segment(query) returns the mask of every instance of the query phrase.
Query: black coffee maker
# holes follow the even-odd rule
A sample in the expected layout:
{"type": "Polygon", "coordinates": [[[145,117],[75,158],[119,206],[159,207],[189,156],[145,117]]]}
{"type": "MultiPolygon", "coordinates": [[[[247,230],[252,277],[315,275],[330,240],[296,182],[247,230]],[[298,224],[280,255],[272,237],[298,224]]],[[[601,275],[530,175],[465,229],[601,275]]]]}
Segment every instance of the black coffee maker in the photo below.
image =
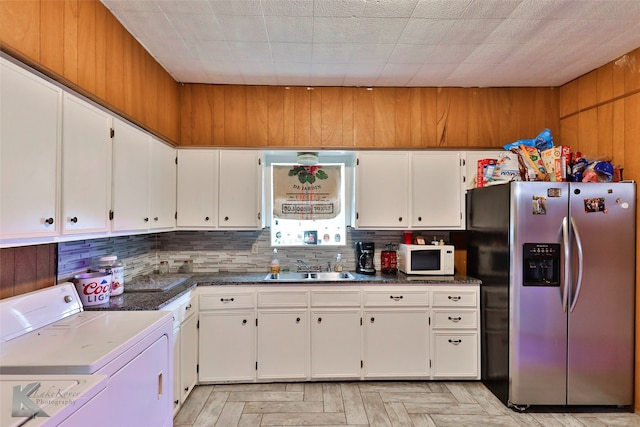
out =
{"type": "Polygon", "coordinates": [[[374,275],[376,274],[374,263],[375,246],[374,242],[356,242],[356,272],[361,274],[374,275]]]}

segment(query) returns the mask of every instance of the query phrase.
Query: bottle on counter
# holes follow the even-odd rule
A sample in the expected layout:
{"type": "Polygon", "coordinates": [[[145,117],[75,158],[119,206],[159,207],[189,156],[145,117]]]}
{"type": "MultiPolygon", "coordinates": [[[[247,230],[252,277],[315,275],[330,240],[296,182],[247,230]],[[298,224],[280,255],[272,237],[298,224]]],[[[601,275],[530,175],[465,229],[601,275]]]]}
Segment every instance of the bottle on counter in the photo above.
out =
{"type": "Polygon", "coordinates": [[[117,256],[113,255],[105,256],[99,258],[95,264],[89,270],[93,272],[110,272],[112,276],[111,291],[111,296],[116,296],[122,294],[124,290],[124,264],[120,261],[118,261],[117,256]]]}
{"type": "Polygon", "coordinates": [[[342,258],[341,254],[337,254],[336,265],[335,263],[334,270],[336,272],[342,272],[344,267],[343,266],[342,258]]]}
{"type": "Polygon", "coordinates": [[[270,273],[273,274],[279,274],[280,272],[280,264],[278,259],[277,250],[275,247],[273,250],[271,261],[270,264],[270,273]]]}
{"type": "Polygon", "coordinates": [[[159,271],[158,269],[159,274],[168,274],[169,272],[169,266],[168,261],[161,261],[159,265],[159,271]]]}

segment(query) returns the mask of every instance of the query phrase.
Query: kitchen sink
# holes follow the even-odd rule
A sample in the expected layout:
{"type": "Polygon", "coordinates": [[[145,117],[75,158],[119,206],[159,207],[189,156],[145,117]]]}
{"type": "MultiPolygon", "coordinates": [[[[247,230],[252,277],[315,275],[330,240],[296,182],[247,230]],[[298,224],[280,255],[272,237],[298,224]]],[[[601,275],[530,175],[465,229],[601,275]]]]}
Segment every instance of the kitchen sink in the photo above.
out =
{"type": "Polygon", "coordinates": [[[330,281],[328,282],[337,281],[352,281],[356,279],[350,272],[291,272],[293,273],[269,274],[263,280],[271,282],[313,282],[330,281]]]}

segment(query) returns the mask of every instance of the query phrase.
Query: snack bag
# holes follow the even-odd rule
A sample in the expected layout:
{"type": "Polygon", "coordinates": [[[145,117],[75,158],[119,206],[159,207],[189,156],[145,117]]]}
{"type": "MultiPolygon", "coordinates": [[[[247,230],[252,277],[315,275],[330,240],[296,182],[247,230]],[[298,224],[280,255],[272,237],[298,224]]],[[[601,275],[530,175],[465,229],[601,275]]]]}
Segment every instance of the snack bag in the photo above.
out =
{"type": "Polygon", "coordinates": [[[556,173],[556,162],[555,153],[556,153],[555,148],[550,148],[540,152],[541,157],[545,168],[549,176],[549,181],[558,181],[556,173]]]}
{"type": "Polygon", "coordinates": [[[533,169],[535,173],[535,180],[539,181],[543,181],[548,179],[548,175],[543,162],[541,158],[540,153],[537,148],[528,146],[521,145],[520,149],[521,149],[522,156],[526,164],[527,169],[533,169]]]}
{"type": "Polygon", "coordinates": [[[496,165],[497,159],[482,159],[477,162],[476,187],[480,188],[485,186],[488,180],[490,180],[496,165]]]}
{"type": "Polygon", "coordinates": [[[508,150],[507,152],[501,153],[498,158],[491,178],[487,180],[486,185],[493,185],[511,181],[522,181],[518,159],[518,155],[508,150]]]}

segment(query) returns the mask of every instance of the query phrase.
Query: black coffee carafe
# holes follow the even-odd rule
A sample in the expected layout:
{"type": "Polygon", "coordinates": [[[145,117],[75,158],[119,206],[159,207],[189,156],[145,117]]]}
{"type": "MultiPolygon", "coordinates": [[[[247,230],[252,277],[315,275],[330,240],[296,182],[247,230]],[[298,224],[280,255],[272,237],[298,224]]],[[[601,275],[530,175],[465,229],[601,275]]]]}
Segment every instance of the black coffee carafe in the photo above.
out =
{"type": "Polygon", "coordinates": [[[376,270],[374,264],[375,245],[374,242],[355,242],[356,250],[356,272],[361,274],[374,275],[376,274],[376,270]]]}

